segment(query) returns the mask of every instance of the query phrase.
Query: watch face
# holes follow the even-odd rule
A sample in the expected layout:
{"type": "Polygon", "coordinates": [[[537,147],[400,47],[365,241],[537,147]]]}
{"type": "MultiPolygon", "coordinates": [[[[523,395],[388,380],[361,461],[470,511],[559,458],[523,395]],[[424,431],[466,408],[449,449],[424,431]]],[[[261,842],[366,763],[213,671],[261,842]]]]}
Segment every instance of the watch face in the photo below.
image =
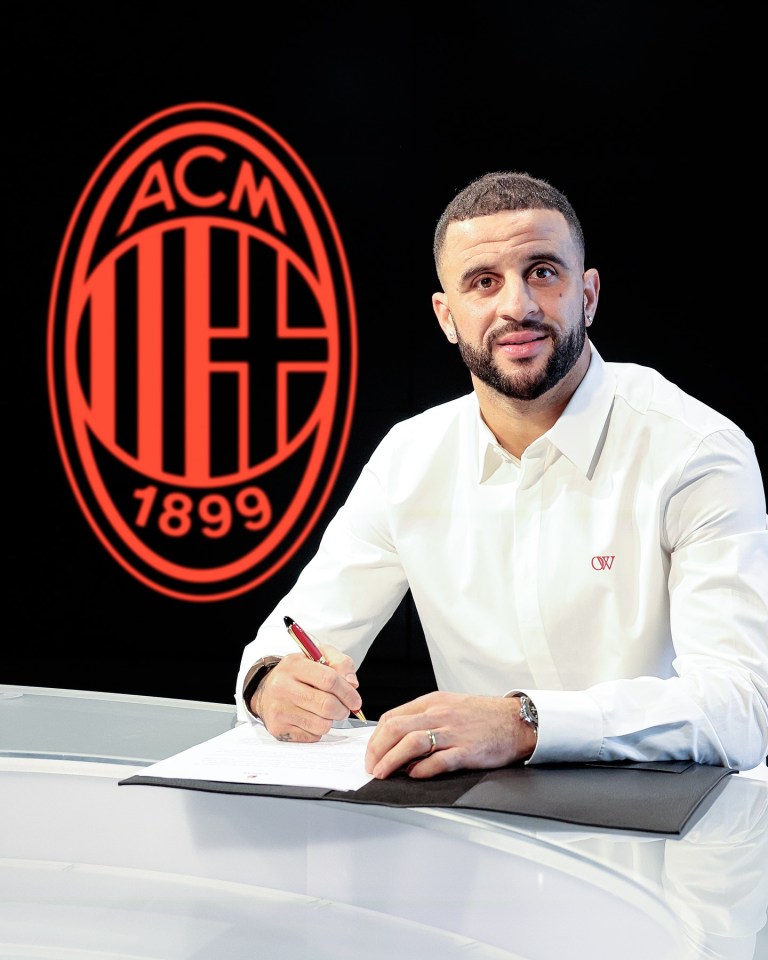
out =
{"type": "Polygon", "coordinates": [[[520,718],[525,722],[532,726],[537,727],[538,723],[538,718],[536,708],[532,702],[526,695],[521,698],[520,718]]]}

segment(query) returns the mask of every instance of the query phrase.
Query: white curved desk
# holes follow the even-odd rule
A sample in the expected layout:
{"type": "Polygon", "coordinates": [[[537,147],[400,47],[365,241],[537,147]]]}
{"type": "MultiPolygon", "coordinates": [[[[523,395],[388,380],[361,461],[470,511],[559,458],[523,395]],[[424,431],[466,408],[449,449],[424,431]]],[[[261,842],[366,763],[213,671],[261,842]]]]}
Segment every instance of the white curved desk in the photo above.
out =
{"type": "Polygon", "coordinates": [[[235,723],[234,706],[28,687],[0,687],[0,956],[41,960],[221,960],[268,958],[320,960],[453,960],[635,960],[693,960],[700,957],[757,960],[768,958],[765,924],[768,899],[768,776],[732,775],[712,805],[678,838],[572,828],[565,824],[515,816],[226,794],[117,783],[148,765],[225,731],[235,723]]]}

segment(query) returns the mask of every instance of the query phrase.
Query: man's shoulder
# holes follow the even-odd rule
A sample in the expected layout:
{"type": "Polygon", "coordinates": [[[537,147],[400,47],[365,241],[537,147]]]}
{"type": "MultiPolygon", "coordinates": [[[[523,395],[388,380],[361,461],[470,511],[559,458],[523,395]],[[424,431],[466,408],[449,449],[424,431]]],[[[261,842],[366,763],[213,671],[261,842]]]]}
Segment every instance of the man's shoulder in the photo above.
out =
{"type": "Polygon", "coordinates": [[[400,420],[392,424],[379,443],[376,452],[377,457],[407,457],[411,452],[418,455],[421,460],[429,459],[440,449],[463,447],[476,434],[478,419],[478,405],[474,391],[438,404],[400,420]]]}
{"type": "Polygon", "coordinates": [[[724,414],[692,394],[654,368],[636,363],[622,362],[610,362],[606,365],[616,379],[615,397],[624,402],[629,410],[637,415],[663,418],[673,421],[698,434],[705,434],[725,430],[739,430],[738,426],[724,414]]]}

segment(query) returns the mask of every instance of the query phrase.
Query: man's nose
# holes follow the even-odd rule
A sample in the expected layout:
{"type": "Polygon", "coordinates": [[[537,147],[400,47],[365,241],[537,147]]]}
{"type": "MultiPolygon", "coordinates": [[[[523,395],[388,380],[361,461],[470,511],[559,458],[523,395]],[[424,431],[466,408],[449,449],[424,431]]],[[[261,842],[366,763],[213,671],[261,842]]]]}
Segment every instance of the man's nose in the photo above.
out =
{"type": "Polygon", "coordinates": [[[506,321],[512,320],[521,322],[538,311],[538,304],[532,296],[528,285],[521,277],[510,277],[505,279],[499,290],[496,305],[496,316],[506,321]]]}

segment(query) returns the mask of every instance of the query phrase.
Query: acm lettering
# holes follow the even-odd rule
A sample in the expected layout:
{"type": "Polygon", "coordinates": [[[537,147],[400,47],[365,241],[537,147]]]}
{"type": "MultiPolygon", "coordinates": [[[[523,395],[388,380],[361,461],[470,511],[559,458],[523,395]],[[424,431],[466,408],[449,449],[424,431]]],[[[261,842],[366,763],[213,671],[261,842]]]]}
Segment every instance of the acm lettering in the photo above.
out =
{"type": "Polygon", "coordinates": [[[275,231],[285,236],[286,229],[272,179],[265,175],[259,182],[250,160],[243,159],[232,184],[221,183],[219,189],[207,194],[196,193],[189,185],[188,171],[192,163],[205,162],[221,163],[229,157],[225,151],[210,145],[191,148],[182,154],[173,166],[170,177],[162,159],[155,160],[147,168],[118,231],[119,237],[132,227],[139,213],[160,204],[170,216],[178,210],[179,201],[197,208],[210,210],[224,205],[231,213],[239,213],[247,203],[247,213],[254,222],[267,213],[275,231]]]}

